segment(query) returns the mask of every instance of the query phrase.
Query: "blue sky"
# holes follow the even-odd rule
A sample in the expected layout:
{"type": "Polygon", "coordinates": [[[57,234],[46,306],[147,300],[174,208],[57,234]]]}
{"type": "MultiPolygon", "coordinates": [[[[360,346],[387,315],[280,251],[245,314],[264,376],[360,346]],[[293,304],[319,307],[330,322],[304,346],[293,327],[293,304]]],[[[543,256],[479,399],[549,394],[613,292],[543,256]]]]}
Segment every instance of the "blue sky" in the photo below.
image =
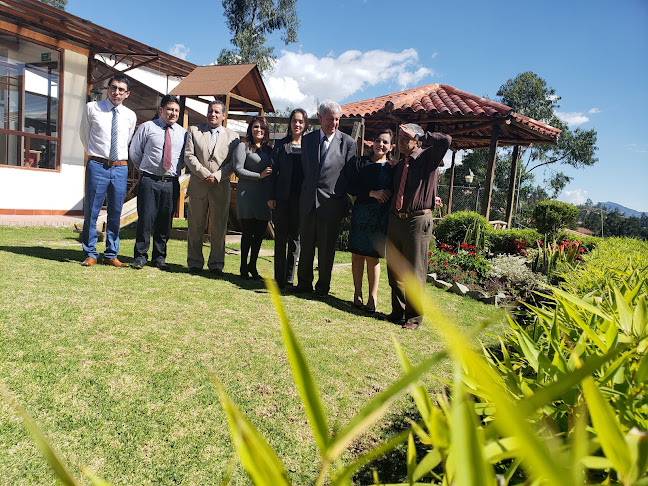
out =
{"type": "MultiPolygon", "coordinates": [[[[594,129],[598,132],[598,164],[588,169],[559,168],[574,178],[560,198],[571,203],[610,201],[641,211],[648,211],[648,13],[648,1],[638,0],[572,2],[549,0],[534,2],[520,0],[507,2],[412,0],[404,2],[377,0],[335,0],[328,3],[298,0],[300,23],[297,44],[283,46],[277,37],[272,44],[279,59],[275,72],[264,78],[276,108],[301,105],[311,113],[317,100],[332,98],[344,104],[430,83],[444,83],[477,95],[493,97],[501,85],[521,72],[534,71],[561,97],[559,114],[572,128],[594,129]]],[[[214,63],[221,49],[229,45],[230,34],[225,25],[220,1],[155,2],[147,0],[117,4],[94,0],[69,0],[66,11],[157,48],[180,56],[198,65],[214,63]]]]}

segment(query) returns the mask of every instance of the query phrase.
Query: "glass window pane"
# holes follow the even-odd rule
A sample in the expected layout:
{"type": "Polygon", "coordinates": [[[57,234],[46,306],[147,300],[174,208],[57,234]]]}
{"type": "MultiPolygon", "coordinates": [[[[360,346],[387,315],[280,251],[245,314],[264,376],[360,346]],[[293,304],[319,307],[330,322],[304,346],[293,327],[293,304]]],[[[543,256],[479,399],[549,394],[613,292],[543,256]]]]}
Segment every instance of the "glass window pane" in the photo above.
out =
{"type": "Polygon", "coordinates": [[[0,132],[0,160],[5,165],[18,166],[22,166],[22,137],[15,135],[3,133],[0,132]]]}

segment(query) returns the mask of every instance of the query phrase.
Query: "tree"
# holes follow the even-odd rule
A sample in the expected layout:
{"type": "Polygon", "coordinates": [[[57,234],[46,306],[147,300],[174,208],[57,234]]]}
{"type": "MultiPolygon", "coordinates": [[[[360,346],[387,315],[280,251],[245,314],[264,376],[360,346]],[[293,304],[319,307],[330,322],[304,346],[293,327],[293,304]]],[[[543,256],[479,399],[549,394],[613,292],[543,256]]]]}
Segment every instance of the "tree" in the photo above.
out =
{"type": "MultiPolygon", "coordinates": [[[[556,146],[539,145],[527,150],[527,159],[524,167],[527,172],[531,172],[538,168],[556,164],[562,164],[571,166],[575,168],[582,168],[594,165],[599,159],[595,156],[596,150],[597,133],[594,129],[584,130],[577,128],[573,131],[554,114],[559,107],[560,97],[556,95],[555,90],[547,86],[546,81],[534,73],[530,72],[520,73],[516,78],[507,80],[500,88],[497,93],[501,102],[513,108],[515,112],[525,115],[553,126],[562,130],[556,146]]],[[[561,172],[557,172],[544,181],[546,186],[554,194],[558,194],[572,179],[561,172]]]]}
{"type": "Polygon", "coordinates": [[[222,4],[225,11],[226,23],[234,38],[230,40],[235,49],[224,49],[220,52],[217,62],[221,64],[234,64],[255,63],[262,74],[272,69],[276,58],[273,48],[265,45],[267,40],[266,36],[275,31],[282,31],[281,38],[285,45],[297,42],[297,30],[299,26],[299,22],[296,10],[296,0],[222,0],[222,4]]]}
{"type": "Polygon", "coordinates": [[[40,0],[43,1],[41,2],[46,4],[57,8],[61,10],[65,10],[65,8],[68,2],[68,0],[40,0]]]}

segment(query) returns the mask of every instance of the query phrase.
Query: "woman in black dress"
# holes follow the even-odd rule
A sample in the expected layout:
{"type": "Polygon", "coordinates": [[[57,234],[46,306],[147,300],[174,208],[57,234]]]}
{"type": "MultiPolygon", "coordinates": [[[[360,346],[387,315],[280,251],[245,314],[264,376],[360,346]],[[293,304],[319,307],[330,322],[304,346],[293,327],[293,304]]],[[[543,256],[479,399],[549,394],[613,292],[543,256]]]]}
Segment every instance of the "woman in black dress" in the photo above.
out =
{"type": "Polygon", "coordinates": [[[242,225],[240,274],[245,279],[251,278],[256,279],[261,278],[257,270],[257,259],[264,235],[271,217],[271,212],[267,204],[270,193],[271,157],[271,148],[269,144],[269,131],[266,119],[262,116],[255,116],[249,124],[245,143],[240,143],[234,155],[235,173],[239,179],[236,192],[237,204],[237,213],[242,225]]]}
{"type": "Polygon", "coordinates": [[[356,197],[351,216],[351,228],[349,234],[348,249],[352,254],[352,270],[354,285],[354,306],[365,309],[369,312],[376,312],[377,292],[380,273],[379,258],[385,257],[386,234],[392,193],[393,169],[396,162],[389,157],[390,152],[394,147],[394,133],[389,129],[383,129],[373,140],[373,156],[359,158],[349,181],[348,192],[356,197]],[[367,269],[369,297],[366,306],[363,306],[362,285],[365,261],[367,269]]]}
{"type": "Polygon", "coordinates": [[[272,194],[268,204],[272,210],[272,218],[275,230],[274,267],[275,279],[280,289],[293,285],[294,276],[296,263],[299,251],[299,201],[303,176],[301,161],[301,138],[308,125],[308,118],[305,110],[298,108],[292,111],[289,118],[287,136],[276,143],[272,155],[272,182],[271,186],[272,194]]]}

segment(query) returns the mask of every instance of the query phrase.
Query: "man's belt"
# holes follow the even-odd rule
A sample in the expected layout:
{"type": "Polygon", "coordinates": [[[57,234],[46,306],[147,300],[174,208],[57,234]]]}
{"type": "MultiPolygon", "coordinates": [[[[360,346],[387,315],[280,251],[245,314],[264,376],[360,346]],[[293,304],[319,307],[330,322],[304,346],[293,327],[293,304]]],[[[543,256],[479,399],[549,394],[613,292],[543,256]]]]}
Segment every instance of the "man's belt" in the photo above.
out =
{"type": "Polygon", "coordinates": [[[422,209],[424,210],[420,210],[407,213],[397,212],[393,212],[394,216],[395,216],[401,219],[405,219],[417,216],[428,214],[434,212],[430,209],[422,209]]]}
{"type": "Polygon", "coordinates": [[[126,166],[129,162],[126,160],[111,161],[108,159],[100,157],[94,156],[90,156],[89,159],[92,160],[96,161],[102,164],[110,166],[126,166]]]}
{"type": "Polygon", "coordinates": [[[168,175],[164,175],[160,176],[151,174],[147,172],[142,172],[142,176],[144,177],[151,178],[152,180],[164,182],[178,180],[178,176],[168,175]]]}

